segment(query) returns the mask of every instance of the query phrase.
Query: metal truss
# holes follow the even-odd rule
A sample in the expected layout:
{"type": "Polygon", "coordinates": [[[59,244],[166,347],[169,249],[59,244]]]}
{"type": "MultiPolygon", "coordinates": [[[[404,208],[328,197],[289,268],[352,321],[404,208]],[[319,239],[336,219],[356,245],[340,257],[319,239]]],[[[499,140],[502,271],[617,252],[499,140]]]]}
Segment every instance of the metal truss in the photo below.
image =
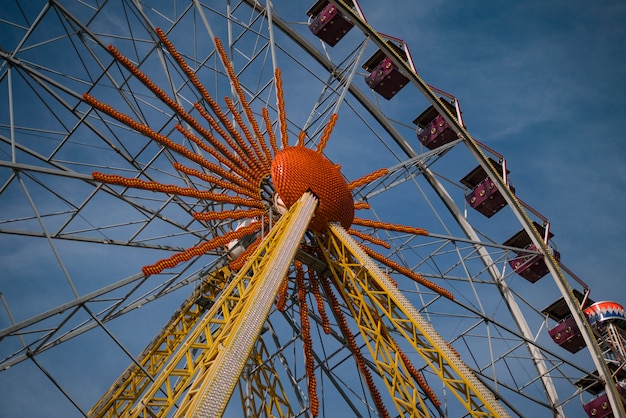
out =
{"type": "MultiPolygon", "coordinates": [[[[92,180],[91,170],[110,170],[148,179],[171,181],[197,188],[206,187],[183,174],[163,168],[178,158],[80,103],[84,92],[106,92],[132,116],[151,125],[163,135],[171,135],[177,118],[145,94],[112,60],[105,47],[114,42],[144,69],[149,69],[184,108],[199,99],[153,37],[157,25],[177,34],[193,34],[184,55],[196,72],[223,94],[230,88],[219,84],[225,70],[216,64],[215,51],[205,42],[211,30],[222,32],[239,77],[252,102],[275,111],[268,68],[273,47],[298,84],[305,78],[313,93],[307,92],[313,103],[302,118],[288,119],[292,132],[306,127],[311,143],[317,139],[327,115],[338,110],[341,124],[368,129],[348,151],[349,160],[359,162],[358,151],[365,146],[386,150],[379,157],[390,174],[355,192],[355,199],[372,203],[373,217],[394,221],[395,207],[385,211],[376,205],[398,195],[418,197],[411,222],[432,231],[428,237],[369,231],[392,244],[387,255],[404,266],[451,288],[458,298],[449,302],[397,277],[399,288],[457,351],[474,374],[499,395],[510,410],[522,415],[518,401],[557,413],[570,402],[577,412],[579,392],[572,383],[595,366],[559,350],[546,335],[546,321],[534,296],[551,292],[544,281],[531,290],[508,266],[508,261],[523,249],[504,245],[496,237],[508,228],[527,227],[527,217],[493,221],[492,226],[463,211],[463,188],[458,184],[455,167],[485,162],[474,148],[468,155],[464,137],[436,151],[419,150],[410,118],[395,111],[418,112],[434,98],[405,92],[408,99],[389,108],[362,87],[361,58],[375,48],[385,48],[373,27],[358,20],[359,37],[356,46],[344,45],[334,51],[320,47],[307,29],[304,13],[281,9],[281,2],[244,1],[167,3],[129,0],[110,2],[50,0],[22,21],[13,15],[0,23],[7,34],[0,52],[0,86],[6,94],[0,125],[0,234],[10,247],[17,241],[46,269],[45,277],[9,276],[6,282],[27,284],[34,289],[27,299],[1,289],[7,319],[0,332],[1,345],[0,374],[31,364],[56,366],[52,356],[72,356],[72,343],[103,334],[108,348],[123,353],[120,370],[129,363],[127,385],[119,382],[119,406],[109,408],[124,410],[156,379],[166,357],[207,311],[195,302],[199,296],[214,301],[231,275],[223,265],[222,253],[213,252],[172,272],[149,278],[135,272],[160,254],[169,254],[235,228],[231,222],[198,223],[188,215],[198,209],[219,211],[221,207],[210,202],[98,184],[92,180]],[[127,349],[119,328],[140,329],[151,317],[138,320],[133,315],[160,303],[168,303],[162,323],[174,312],[171,322],[142,353],[141,349],[155,334],[149,334],[138,349],[127,349]],[[104,273],[104,268],[82,269],[75,251],[88,248],[101,256],[108,267],[128,266],[122,273],[104,273]],[[115,29],[104,24],[113,15],[121,25],[115,29]],[[558,386],[558,397],[549,395],[550,379],[558,386]],[[62,295],[46,294],[48,284],[62,295]],[[108,214],[119,208],[115,219],[108,214]]],[[[251,375],[251,392],[276,392],[276,405],[283,405],[279,379],[251,375]]],[[[340,393],[340,376],[320,353],[320,368],[340,393]]],[[[259,363],[269,345],[258,346],[251,370],[266,370],[259,363]]],[[[346,393],[355,416],[363,394],[346,393]]],[[[275,360],[284,346],[277,343],[268,357],[275,360]]],[[[438,379],[428,367],[420,369],[429,380],[438,379]]],[[[158,386],[154,397],[169,398],[162,386],[158,386]]],[[[43,372],[55,385],[64,386],[52,373],[43,372]]],[[[250,404],[250,409],[262,411],[262,403],[250,404]]],[[[109,403],[118,395],[106,394],[109,403]]],[[[348,143],[350,133],[339,139],[348,143]]],[[[390,344],[382,337],[381,348],[390,344]]]]}
{"type": "Polygon", "coordinates": [[[471,416],[508,416],[507,412],[499,405],[494,396],[473,374],[450,347],[397,289],[392,282],[359,247],[357,243],[338,225],[331,225],[331,233],[326,239],[320,238],[323,243],[324,253],[342,296],[348,305],[352,316],[359,327],[361,336],[366,340],[368,348],[381,375],[386,377],[385,382],[401,415],[418,416],[429,416],[425,407],[419,406],[423,402],[400,356],[400,351],[390,336],[397,333],[417,352],[445,385],[453,392],[471,416]]]}

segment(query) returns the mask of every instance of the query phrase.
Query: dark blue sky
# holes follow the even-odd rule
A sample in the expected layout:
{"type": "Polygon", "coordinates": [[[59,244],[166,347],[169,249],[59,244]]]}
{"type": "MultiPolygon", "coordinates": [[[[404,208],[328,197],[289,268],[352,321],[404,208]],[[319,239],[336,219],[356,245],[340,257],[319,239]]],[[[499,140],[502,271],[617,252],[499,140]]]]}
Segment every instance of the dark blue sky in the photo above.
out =
{"type": "Polygon", "coordinates": [[[427,82],[453,94],[460,100],[469,133],[505,156],[520,198],[538,210],[549,219],[564,262],[588,283],[596,300],[620,297],[625,304],[626,286],[622,271],[622,247],[626,242],[626,228],[623,220],[626,213],[626,142],[625,125],[626,31],[623,22],[626,17],[626,4],[619,1],[596,3],[584,1],[464,2],[425,2],[421,4],[407,1],[390,7],[383,3],[364,5],[369,21],[381,31],[404,39],[410,46],[417,69],[427,82]]]}

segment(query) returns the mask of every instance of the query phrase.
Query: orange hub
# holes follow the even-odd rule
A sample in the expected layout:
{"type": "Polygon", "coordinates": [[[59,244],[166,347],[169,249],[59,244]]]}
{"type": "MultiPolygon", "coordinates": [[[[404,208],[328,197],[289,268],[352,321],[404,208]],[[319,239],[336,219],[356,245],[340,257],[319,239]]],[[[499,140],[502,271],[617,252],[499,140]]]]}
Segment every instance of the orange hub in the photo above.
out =
{"type": "Polygon", "coordinates": [[[278,194],[289,209],[305,192],[310,191],[319,199],[319,205],[310,226],[311,230],[318,233],[325,233],[329,222],[339,222],[345,230],[351,227],[354,216],[354,204],[352,194],[339,169],[321,154],[313,150],[299,146],[287,148],[276,154],[272,162],[271,171],[271,177],[278,194]]]}

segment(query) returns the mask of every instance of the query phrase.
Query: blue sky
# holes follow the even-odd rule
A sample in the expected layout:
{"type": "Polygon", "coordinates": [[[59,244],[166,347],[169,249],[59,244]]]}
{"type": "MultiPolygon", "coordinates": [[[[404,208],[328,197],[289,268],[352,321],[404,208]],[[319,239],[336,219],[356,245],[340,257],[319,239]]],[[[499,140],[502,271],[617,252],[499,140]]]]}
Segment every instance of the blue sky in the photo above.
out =
{"type": "Polygon", "coordinates": [[[621,22],[626,13],[626,5],[617,1],[604,2],[601,6],[585,1],[523,2],[436,2],[404,7],[367,6],[370,22],[381,22],[379,29],[407,41],[419,72],[427,82],[453,94],[460,100],[469,133],[506,157],[519,196],[549,219],[564,262],[589,284],[596,301],[626,294],[626,282],[621,275],[622,251],[626,229],[622,220],[626,212],[626,143],[622,127],[626,119],[624,111],[624,48],[626,44],[626,33],[621,22]]]}
{"type": "MultiPolygon", "coordinates": [[[[601,4],[576,0],[508,2],[442,1],[417,2],[409,0],[386,2],[362,0],[360,4],[370,24],[381,32],[404,40],[408,44],[418,71],[425,81],[456,96],[460,101],[465,122],[470,134],[506,157],[517,195],[550,220],[562,261],[589,285],[595,300],[611,299],[626,305],[626,281],[623,277],[622,245],[626,244],[626,228],[623,219],[626,214],[626,145],[623,126],[626,122],[626,99],[624,94],[626,33],[626,3],[619,1],[606,1],[601,4]]],[[[31,376],[42,376],[29,361],[0,375],[0,404],[11,403],[12,413],[33,417],[40,405],[58,397],[50,382],[42,379],[32,384],[31,376]],[[35,407],[21,396],[31,389],[38,401],[35,407]],[[21,381],[19,392],[7,392],[15,381],[21,381]]],[[[19,266],[14,259],[3,258],[0,270],[41,275],[47,272],[41,257],[35,256],[39,247],[20,247],[19,266]]],[[[89,363],[92,359],[78,341],[67,347],[75,358],[49,356],[65,382],[71,382],[75,376],[68,366],[75,362],[89,363]]],[[[385,106],[411,121],[421,110],[410,107],[410,96],[406,90],[385,106]]],[[[57,295],[58,289],[28,285],[28,290],[52,306],[66,299],[57,295]]],[[[159,319],[145,329],[146,335],[153,335],[176,303],[151,308],[159,319]]],[[[78,254],[98,261],[94,276],[107,277],[107,261],[80,249],[71,249],[78,254]]],[[[132,348],[142,347],[145,339],[122,327],[118,329],[132,348]]],[[[97,398],[101,385],[86,385],[80,399],[97,398]]],[[[49,416],[58,416],[69,409],[66,401],[59,409],[51,408],[49,416]]],[[[118,278],[133,273],[116,265],[113,274],[118,278]]],[[[308,9],[309,2],[298,1],[290,4],[290,8],[308,9]]],[[[0,235],[0,247],[5,246],[13,258],[14,250],[0,235]]],[[[353,171],[362,174],[377,168],[368,165],[366,170],[358,165],[353,171]]],[[[398,218],[411,215],[397,204],[398,218]]],[[[337,132],[348,131],[353,128],[338,125],[337,132]]],[[[115,378],[117,371],[110,371],[105,381],[115,378]]],[[[282,1],[275,0],[279,13],[282,1]]],[[[372,150],[354,149],[360,154],[372,150]]],[[[3,327],[8,321],[2,312],[3,327]]],[[[0,108],[4,112],[5,98],[0,108]]]]}

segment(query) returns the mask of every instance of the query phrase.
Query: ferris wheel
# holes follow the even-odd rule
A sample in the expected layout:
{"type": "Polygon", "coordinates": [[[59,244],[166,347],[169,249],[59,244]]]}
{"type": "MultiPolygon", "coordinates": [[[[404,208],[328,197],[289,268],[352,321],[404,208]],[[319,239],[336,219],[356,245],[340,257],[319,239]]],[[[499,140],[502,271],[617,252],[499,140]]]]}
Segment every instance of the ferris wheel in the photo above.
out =
{"type": "Polygon", "coordinates": [[[364,1],[272,2],[268,0],[161,2],[127,0],[119,2],[46,1],[40,8],[16,3],[8,7],[0,24],[0,86],[2,93],[0,132],[0,243],[4,251],[0,335],[0,398],[7,413],[26,416],[320,416],[416,416],[565,416],[623,414],[626,319],[620,303],[591,301],[586,283],[561,262],[550,221],[523,201],[524,190],[515,190],[506,157],[469,136],[457,98],[419,78],[408,41],[377,32],[364,1]]]}

